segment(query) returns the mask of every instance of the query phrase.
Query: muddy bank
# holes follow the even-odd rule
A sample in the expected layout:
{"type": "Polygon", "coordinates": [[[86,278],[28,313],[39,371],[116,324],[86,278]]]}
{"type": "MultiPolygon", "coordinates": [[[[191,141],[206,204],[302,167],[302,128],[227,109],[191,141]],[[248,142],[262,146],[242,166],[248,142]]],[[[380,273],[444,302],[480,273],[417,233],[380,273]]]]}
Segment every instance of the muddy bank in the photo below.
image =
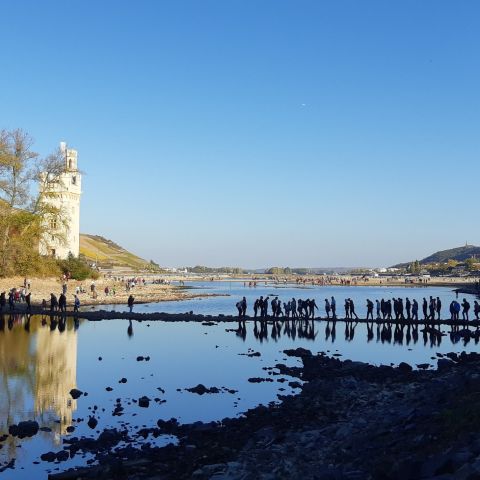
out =
{"type": "Polygon", "coordinates": [[[146,439],[142,449],[133,449],[126,432],[104,431],[97,440],[71,439],[64,443],[63,451],[69,454],[87,451],[96,454],[99,465],[51,475],[52,480],[101,478],[130,479],[275,479],[279,478],[332,479],[415,479],[438,478],[471,479],[480,477],[480,355],[474,353],[439,357],[437,371],[413,371],[410,365],[402,364],[397,368],[372,366],[358,362],[342,361],[321,355],[315,357],[307,350],[299,348],[284,353],[302,358],[303,367],[288,367],[278,363],[275,370],[266,368],[271,376],[283,374],[295,376],[304,383],[300,395],[281,397],[282,403],[258,407],[245,413],[244,417],[205,424],[200,422],[181,426],[174,418],[140,430],[136,434],[146,439]],[[156,436],[169,433],[178,439],[178,444],[160,448],[152,447],[148,440],[149,435],[156,436]],[[127,443],[115,449],[120,441],[127,443]]]}

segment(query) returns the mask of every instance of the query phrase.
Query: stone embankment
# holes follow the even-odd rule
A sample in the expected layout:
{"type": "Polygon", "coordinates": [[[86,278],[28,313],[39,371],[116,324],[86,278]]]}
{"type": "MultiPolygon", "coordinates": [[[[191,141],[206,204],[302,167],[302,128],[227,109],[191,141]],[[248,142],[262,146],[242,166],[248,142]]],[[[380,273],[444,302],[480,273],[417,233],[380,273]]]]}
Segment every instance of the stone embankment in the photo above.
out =
{"type": "Polygon", "coordinates": [[[132,448],[125,432],[105,431],[96,439],[69,439],[63,448],[71,455],[82,451],[96,454],[99,465],[51,475],[54,480],[108,478],[137,480],[156,479],[301,479],[454,479],[463,480],[480,478],[480,354],[438,355],[438,369],[431,371],[412,370],[410,365],[403,363],[396,368],[386,366],[376,367],[362,363],[329,358],[323,355],[314,356],[307,350],[299,348],[284,353],[303,359],[303,367],[288,367],[280,363],[273,369],[265,368],[272,375],[289,375],[298,377],[302,390],[299,395],[280,397],[281,403],[258,407],[245,413],[243,417],[205,424],[200,422],[182,426],[174,419],[167,421],[159,420],[157,425],[137,432],[143,438],[168,434],[178,438],[178,444],[160,448],[154,447],[146,440],[142,450],[132,448]],[[114,449],[121,441],[123,446],[114,449]]]}

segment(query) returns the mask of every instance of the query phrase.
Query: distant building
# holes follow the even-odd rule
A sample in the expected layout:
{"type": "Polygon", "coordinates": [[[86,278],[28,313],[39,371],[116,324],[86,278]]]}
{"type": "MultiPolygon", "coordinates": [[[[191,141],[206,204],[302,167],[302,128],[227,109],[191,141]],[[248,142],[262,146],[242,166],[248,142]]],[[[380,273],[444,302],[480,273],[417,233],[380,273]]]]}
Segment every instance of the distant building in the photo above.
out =
{"type": "Polygon", "coordinates": [[[57,235],[52,235],[48,238],[44,238],[40,243],[40,253],[43,255],[48,255],[63,259],[67,258],[70,252],[77,258],[79,254],[80,238],[80,212],[81,184],[81,175],[78,169],[77,160],[77,151],[72,149],[68,149],[65,142],[60,142],[60,148],[65,160],[65,168],[58,181],[49,183],[44,193],[54,193],[52,197],[46,199],[46,201],[61,209],[64,216],[65,221],[58,226],[54,220],[50,226],[51,231],[61,235],[65,238],[61,241],[57,235]]]}

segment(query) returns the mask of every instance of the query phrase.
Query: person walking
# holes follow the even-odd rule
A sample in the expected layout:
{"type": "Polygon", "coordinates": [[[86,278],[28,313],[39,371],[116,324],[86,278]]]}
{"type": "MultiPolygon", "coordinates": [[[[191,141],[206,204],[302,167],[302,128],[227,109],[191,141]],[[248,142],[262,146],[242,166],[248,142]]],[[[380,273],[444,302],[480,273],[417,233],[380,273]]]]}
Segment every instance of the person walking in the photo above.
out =
{"type": "Polygon", "coordinates": [[[133,295],[129,295],[127,302],[127,304],[129,308],[130,313],[132,313],[134,304],[134,299],[133,295]]]}
{"type": "Polygon", "coordinates": [[[328,319],[330,319],[330,315],[331,307],[330,303],[328,299],[325,299],[325,310],[327,318],[328,319]]]}
{"type": "Polygon", "coordinates": [[[414,299],[412,303],[412,320],[414,320],[418,322],[418,315],[419,305],[416,299],[414,299]]]}
{"type": "Polygon", "coordinates": [[[338,318],[336,316],[336,301],[334,297],[332,295],[330,304],[332,312],[332,318],[334,319],[338,318]]]}
{"type": "Polygon", "coordinates": [[[79,311],[80,303],[79,297],[75,294],[74,297],[74,312],[78,312],[79,311]]]}
{"type": "Polygon", "coordinates": [[[350,319],[350,300],[347,298],[345,301],[344,305],[345,313],[345,319],[350,319]]]}
{"type": "Polygon", "coordinates": [[[247,304],[246,297],[244,296],[241,302],[242,310],[242,317],[245,318],[246,316],[247,304]]]}
{"type": "Polygon", "coordinates": [[[479,315],[480,317],[480,304],[475,299],[474,303],[474,307],[473,310],[475,315],[475,319],[478,320],[480,320],[479,315]]]}
{"type": "Polygon", "coordinates": [[[424,296],[422,306],[423,315],[425,322],[427,319],[428,313],[428,304],[426,299],[424,296]]]}
{"type": "Polygon", "coordinates": [[[406,298],[405,307],[407,314],[407,320],[411,320],[411,302],[407,296],[406,298]]]}
{"type": "Polygon", "coordinates": [[[437,297],[436,300],[435,306],[437,315],[437,319],[440,320],[441,318],[441,313],[442,303],[439,297],[437,297]]]}
{"type": "Polygon", "coordinates": [[[50,303],[50,311],[53,312],[57,311],[58,309],[58,301],[56,296],[52,293],[51,292],[50,303]]]}
{"type": "Polygon", "coordinates": [[[29,312],[31,311],[31,292],[29,292],[25,297],[25,301],[27,306],[26,311],[29,312]]]}
{"type": "Polygon", "coordinates": [[[369,299],[367,299],[367,315],[366,319],[367,321],[370,317],[373,322],[373,312],[374,306],[373,302],[369,299]]]}
{"type": "Polygon", "coordinates": [[[464,297],[462,304],[462,308],[463,308],[462,312],[462,316],[463,320],[469,321],[469,316],[470,304],[464,297]]]}
{"type": "Polygon", "coordinates": [[[6,293],[4,290],[0,295],[0,312],[3,312],[5,308],[6,304],[6,293]]]}
{"type": "Polygon", "coordinates": [[[256,299],[253,306],[254,314],[254,318],[258,317],[257,316],[259,305],[259,299],[256,299]]]}
{"type": "Polygon", "coordinates": [[[355,311],[355,308],[354,303],[352,299],[349,299],[349,303],[350,313],[351,318],[353,321],[353,316],[355,316],[355,320],[356,318],[358,321],[358,317],[355,311]]]}

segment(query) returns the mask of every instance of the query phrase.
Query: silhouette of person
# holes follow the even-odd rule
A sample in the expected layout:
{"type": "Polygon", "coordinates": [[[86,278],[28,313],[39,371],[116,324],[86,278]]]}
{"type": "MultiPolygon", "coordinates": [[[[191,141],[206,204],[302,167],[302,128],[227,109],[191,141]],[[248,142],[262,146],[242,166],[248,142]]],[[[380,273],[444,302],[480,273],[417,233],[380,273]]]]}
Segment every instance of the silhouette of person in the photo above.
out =
{"type": "Polygon", "coordinates": [[[332,318],[335,319],[337,318],[336,313],[336,301],[334,297],[332,295],[330,304],[332,312],[332,318]]]}
{"type": "Polygon", "coordinates": [[[405,307],[407,314],[407,320],[411,320],[411,302],[407,296],[406,298],[405,307]]]}
{"type": "Polygon", "coordinates": [[[129,295],[127,302],[127,304],[129,308],[129,312],[132,313],[134,304],[134,299],[133,295],[129,295]]]}
{"type": "Polygon", "coordinates": [[[416,299],[413,300],[412,309],[412,319],[416,321],[418,321],[418,313],[419,305],[416,299]]]}
{"type": "Polygon", "coordinates": [[[373,302],[369,299],[367,299],[367,315],[366,319],[367,321],[370,317],[373,322],[373,312],[374,306],[373,302]]]}
{"type": "Polygon", "coordinates": [[[439,297],[437,297],[435,307],[436,305],[436,311],[438,320],[442,319],[441,318],[441,313],[442,303],[439,297]]]}
{"type": "Polygon", "coordinates": [[[356,317],[354,318],[358,320],[358,317],[355,311],[355,308],[354,303],[352,299],[349,299],[349,303],[350,313],[352,320],[354,315],[356,317]]]}
{"type": "Polygon", "coordinates": [[[330,314],[331,308],[330,303],[328,299],[325,299],[325,310],[327,318],[328,319],[330,319],[330,314]]]}
{"type": "Polygon", "coordinates": [[[463,308],[462,312],[462,316],[463,320],[469,321],[469,316],[470,304],[464,297],[462,304],[462,308],[463,308]]]}

